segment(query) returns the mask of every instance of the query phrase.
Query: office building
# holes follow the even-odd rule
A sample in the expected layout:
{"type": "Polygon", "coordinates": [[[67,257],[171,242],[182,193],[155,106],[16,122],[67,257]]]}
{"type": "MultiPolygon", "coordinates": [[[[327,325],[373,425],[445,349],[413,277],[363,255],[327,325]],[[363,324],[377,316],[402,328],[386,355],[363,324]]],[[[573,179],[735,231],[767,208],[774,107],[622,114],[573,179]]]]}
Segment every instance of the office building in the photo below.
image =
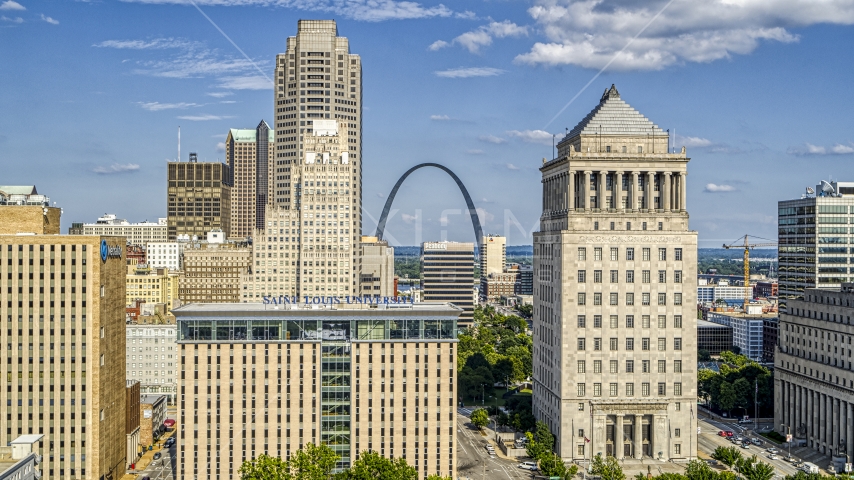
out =
{"type": "Polygon", "coordinates": [[[362,236],[360,244],[360,256],[359,295],[377,297],[397,297],[397,284],[394,273],[394,248],[389,246],[388,242],[371,236],[362,236]]]}
{"type": "Polygon", "coordinates": [[[556,436],[556,451],[564,460],[588,460],[598,453],[623,459],[688,459],[696,456],[696,428],[692,413],[697,397],[696,279],[697,233],[689,230],[686,206],[686,179],[688,158],[685,151],[668,154],[669,134],[628,105],[613,85],[603,93],[599,104],[558,143],[558,158],[542,162],[543,206],[540,231],[534,234],[534,355],[533,410],[536,418],[545,422],[556,436]]]}
{"type": "Polygon", "coordinates": [[[504,273],[506,265],[506,237],[491,234],[482,237],[479,253],[480,257],[480,264],[481,278],[493,273],[504,273]]]}
{"type": "Polygon", "coordinates": [[[697,346],[698,350],[704,350],[713,356],[718,356],[723,351],[731,351],[733,344],[733,337],[732,328],[728,326],[704,320],[697,319],[697,346]]]}
{"type": "Polygon", "coordinates": [[[730,303],[737,301],[742,305],[745,297],[745,292],[751,290],[750,287],[730,285],[728,280],[724,279],[719,279],[717,283],[710,283],[708,278],[698,278],[697,295],[698,303],[716,303],[720,300],[730,303]]]}
{"type": "Polygon", "coordinates": [[[431,474],[456,476],[456,321],[461,309],[445,304],[349,304],[341,297],[341,303],[320,305],[284,304],[274,308],[260,304],[192,304],[176,309],[179,331],[178,479],[211,478],[235,478],[243,461],[265,454],[285,459],[308,443],[329,445],[341,458],[337,467],[348,468],[361,451],[374,450],[387,457],[402,457],[419,471],[419,479],[431,474]]]}
{"type": "MultiPolygon", "coordinates": [[[[285,208],[269,205],[266,211],[267,228],[256,230],[251,247],[251,255],[249,267],[240,278],[240,301],[244,303],[251,302],[260,302],[264,296],[291,296],[298,295],[298,286],[302,272],[299,262],[299,213],[285,208]]],[[[322,277],[324,281],[328,279],[325,274],[332,271],[324,268],[322,277]]],[[[308,269],[304,269],[305,274],[308,275],[308,269]]]]}
{"type": "Polygon", "coordinates": [[[753,297],[756,298],[777,298],[779,292],[777,280],[770,280],[766,281],[757,281],[754,286],[753,297]]]}
{"type": "Polygon", "coordinates": [[[164,395],[169,403],[175,405],[177,388],[177,359],[176,328],[175,324],[127,324],[126,329],[126,379],[139,382],[138,391],[144,395],[164,395]]]}
{"type": "Polygon", "coordinates": [[[469,326],[473,320],[474,302],[474,243],[444,242],[426,242],[422,244],[421,255],[422,289],[421,300],[425,302],[445,302],[452,303],[464,310],[459,319],[460,326],[469,326]]]}
{"type": "Polygon", "coordinates": [[[491,273],[485,277],[481,276],[480,289],[480,297],[481,301],[497,302],[503,297],[510,297],[515,296],[519,278],[518,269],[511,269],[504,273],[491,273]]]}
{"type": "Polygon", "coordinates": [[[361,63],[359,55],[350,54],[348,38],[338,36],[335,20],[300,20],[297,35],[287,39],[286,51],[276,56],[276,140],[272,203],[294,213],[301,224],[296,237],[297,265],[302,272],[296,279],[296,295],[355,295],[358,291],[358,245],[361,232],[362,172],[361,159],[361,63]]]}
{"type": "Polygon", "coordinates": [[[127,464],[135,464],[141,454],[140,411],[140,405],[141,391],[139,381],[127,379],[126,384],[125,407],[126,457],[127,464]]]}
{"type": "Polygon", "coordinates": [[[144,266],[148,264],[146,252],[146,246],[140,246],[127,244],[125,249],[126,251],[126,265],[129,266],[135,267],[141,264],[144,266]]]}
{"type": "Polygon", "coordinates": [[[133,306],[138,301],[148,304],[165,304],[167,316],[171,311],[179,297],[179,273],[171,272],[165,268],[152,269],[144,264],[127,267],[126,284],[126,306],[133,306]]]}
{"type": "Polygon", "coordinates": [[[182,259],[184,246],[186,242],[154,242],[146,244],[146,261],[142,263],[147,263],[148,267],[155,269],[164,268],[173,271],[177,271],[181,270],[183,266],[182,259]]]}
{"type": "Polygon", "coordinates": [[[271,168],[274,164],[274,132],[263,119],[255,129],[230,129],[225,142],[226,154],[226,163],[232,167],[234,182],[231,192],[231,219],[230,238],[245,239],[254,235],[256,229],[263,229],[267,206],[272,198],[271,191],[273,185],[270,181],[271,168]]]}
{"type": "Polygon", "coordinates": [[[59,234],[61,209],[50,205],[50,197],[38,194],[35,186],[0,186],[0,217],[5,220],[0,226],[0,235],[7,234],[27,233],[46,234],[59,234]]]}
{"type": "Polygon", "coordinates": [[[147,395],[143,394],[140,399],[140,440],[143,446],[151,445],[164,433],[166,428],[164,424],[167,417],[167,397],[164,395],[147,395]]]}
{"type": "Polygon", "coordinates": [[[779,302],[781,311],[785,310],[788,300],[802,298],[807,288],[836,289],[850,280],[848,244],[854,243],[854,232],[849,232],[849,224],[854,222],[854,182],[823,182],[815,187],[815,193],[804,194],[798,199],[778,201],[779,216],[778,220],[779,302]]]}
{"type": "MultiPolygon", "coordinates": [[[[126,456],[125,427],[124,327],[125,281],[125,237],[42,235],[11,235],[0,235],[0,291],[4,292],[0,305],[0,315],[5,325],[0,336],[8,356],[0,365],[0,374],[5,386],[0,392],[0,403],[3,407],[3,426],[0,430],[0,445],[7,445],[19,436],[37,432],[45,435],[33,450],[44,458],[41,466],[43,478],[82,479],[116,477],[124,473],[126,456]]],[[[0,216],[0,224],[8,228],[13,220],[22,218],[13,214],[10,218],[0,216]]],[[[32,233],[25,221],[22,233],[32,233]]]]}
{"type": "Polygon", "coordinates": [[[739,353],[758,363],[763,360],[764,345],[764,335],[763,330],[766,319],[777,318],[777,313],[762,313],[761,305],[750,305],[746,314],[742,312],[732,312],[722,313],[709,311],[706,316],[708,321],[730,327],[732,331],[733,346],[737,347],[739,353]]]}
{"type": "Polygon", "coordinates": [[[119,236],[125,237],[127,245],[140,246],[144,246],[148,243],[153,242],[164,242],[167,238],[167,222],[165,218],[158,219],[158,222],[150,222],[146,221],[137,223],[131,223],[124,219],[119,219],[113,214],[105,214],[97,219],[96,223],[84,223],[82,226],[82,235],[119,236]]]}
{"type": "Polygon", "coordinates": [[[0,480],[38,480],[43,476],[40,465],[42,462],[42,457],[34,451],[34,445],[39,442],[45,436],[42,434],[34,434],[30,435],[23,435],[11,441],[8,446],[0,446],[0,480]]]}
{"type": "Polygon", "coordinates": [[[762,363],[773,363],[776,350],[777,350],[779,330],[779,320],[778,316],[770,317],[771,316],[763,318],[763,346],[762,363]]]}
{"type": "Polygon", "coordinates": [[[519,295],[533,295],[533,265],[519,265],[519,273],[516,294],[519,295]]]}
{"type": "Polygon", "coordinates": [[[207,235],[208,241],[186,243],[184,250],[184,269],[179,279],[178,298],[183,303],[228,303],[239,302],[241,297],[241,279],[250,271],[252,263],[252,247],[246,243],[226,242],[222,231],[213,231],[207,235]]]}
{"type": "Polygon", "coordinates": [[[198,162],[196,154],[191,152],[189,162],[169,162],[167,166],[167,222],[168,226],[166,238],[146,240],[143,245],[150,242],[174,242],[181,236],[187,236],[188,240],[193,238],[202,239],[212,230],[221,230],[226,237],[230,237],[231,219],[231,190],[233,183],[231,167],[226,163],[198,162]]]}
{"type": "Polygon", "coordinates": [[[780,313],[779,332],[779,344],[775,358],[774,387],[775,405],[774,420],[775,428],[781,435],[792,434],[795,441],[830,457],[839,472],[843,471],[842,464],[848,459],[854,458],[854,398],[854,371],[850,354],[854,333],[854,283],[843,283],[839,291],[806,288],[801,299],[789,299],[787,311],[780,313]]]}

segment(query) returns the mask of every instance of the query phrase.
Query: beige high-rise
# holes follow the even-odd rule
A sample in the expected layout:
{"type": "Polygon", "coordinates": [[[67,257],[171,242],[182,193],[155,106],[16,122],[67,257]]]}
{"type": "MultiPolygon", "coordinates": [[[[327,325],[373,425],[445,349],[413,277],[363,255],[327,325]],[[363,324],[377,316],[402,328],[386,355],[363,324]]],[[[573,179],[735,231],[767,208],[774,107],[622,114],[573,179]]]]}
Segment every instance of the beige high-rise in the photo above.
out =
{"type": "Polygon", "coordinates": [[[361,241],[359,289],[359,295],[377,297],[392,297],[397,296],[394,269],[394,248],[389,246],[387,241],[383,241],[374,236],[362,236],[361,241]]]}
{"type": "Polygon", "coordinates": [[[503,273],[506,265],[506,237],[491,234],[482,237],[479,252],[480,257],[481,277],[485,277],[494,273],[498,274],[503,273]]]}
{"type": "Polygon", "coordinates": [[[80,479],[121,478],[126,466],[125,395],[125,237],[46,235],[33,233],[30,218],[15,215],[14,206],[0,210],[0,225],[28,235],[0,234],[0,317],[4,323],[0,338],[4,354],[0,365],[2,418],[0,432],[0,444],[5,445],[24,434],[40,433],[45,435],[32,449],[44,458],[40,468],[44,479],[80,479]]]}
{"type": "Polygon", "coordinates": [[[179,279],[178,297],[182,304],[199,302],[212,303],[239,302],[241,294],[241,279],[250,270],[252,262],[252,248],[244,243],[235,243],[200,242],[186,244],[184,251],[184,270],[179,279]]]}
{"type": "Polygon", "coordinates": [[[235,239],[245,239],[254,235],[256,229],[263,227],[267,206],[270,201],[273,184],[270,180],[270,167],[274,165],[274,132],[263,119],[255,129],[230,129],[225,142],[227,164],[232,166],[234,181],[231,191],[231,225],[229,237],[235,239]]]}
{"type": "Polygon", "coordinates": [[[419,471],[419,479],[432,474],[456,477],[456,324],[460,309],[447,304],[382,305],[340,303],[333,305],[277,305],[247,304],[184,305],[174,311],[178,320],[179,376],[177,479],[235,479],[243,462],[263,454],[286,458],[309,443],[326,444],[341,456],[338,468],[348,468],[361,451],[373,450],[387,457],[402,457],[419,471]]]}
{"type": "MultiPolygon", "coordinates": [[[[275,120],[275,164],[272,169],[273,183],[272,204],[294,213],[296,225],[289,225],[290,257],[279,256],[277,262],[296,262],[292,289],[298,295],[318,296],[329,295],[343,296],[356,294],[358,290],[358,247],[361,230],[361,61],[358,55],[350,54],[348,38],[338,36],[335,20],[300,20],[296,37],[288,37],[286,52],[278,55],[276,61],[275,120]]],[[[270,223],[277,220],[268,218],[264,230],[274,229],[270,223]]],[[[271,270],[272,265],[255,265],[271,270]]],[[[285,238],[283,232],[275,237],[285,238]]],[[[272,234],[258,233],[272,238],[272,234]]]]}
{"type": "Polygon", "coordinates": [[[534,234],[534,415],[548,424],[555,436],[557,453],[566,460],[588,459],[599,453],[623,459],[640,458],[684,459],[696,457],[697,441],[693,407],[697,400],[696,375],[696,283],[697,233],[689,230],[685,190],[688,159],[683,148],[680,153],[668,153],[668,134],[624,102],[614,86],[604,92],[599,105],[558,144],[559,157],[542,164],[543,208],[540,232],[534,234]]]}

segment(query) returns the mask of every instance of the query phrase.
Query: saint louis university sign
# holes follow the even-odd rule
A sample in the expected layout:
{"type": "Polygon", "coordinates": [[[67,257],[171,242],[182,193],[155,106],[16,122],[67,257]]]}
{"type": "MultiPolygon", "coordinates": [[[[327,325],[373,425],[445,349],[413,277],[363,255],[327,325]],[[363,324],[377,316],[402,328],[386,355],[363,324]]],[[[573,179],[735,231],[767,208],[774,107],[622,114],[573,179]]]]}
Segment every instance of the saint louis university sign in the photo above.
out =
{"type": "Polygon", "coordinates": [[[309,305],[314,304],[319,305],[323,304],[327,305],[342,304],[414,304],[412,297],[395,297],[347,296],[343,297],[331,296],[317,296],[313,297],[309,296],[277,296],[279,297],[263,296],[263,304],[270,305],[302,304],[309,305]]]}

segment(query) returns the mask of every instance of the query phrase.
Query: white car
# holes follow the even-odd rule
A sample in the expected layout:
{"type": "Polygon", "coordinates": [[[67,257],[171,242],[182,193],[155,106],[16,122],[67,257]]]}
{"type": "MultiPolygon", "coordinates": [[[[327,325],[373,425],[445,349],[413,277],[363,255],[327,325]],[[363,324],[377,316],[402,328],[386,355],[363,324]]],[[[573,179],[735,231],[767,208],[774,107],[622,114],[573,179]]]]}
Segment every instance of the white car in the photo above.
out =
{"type": "Polygon", "coordinates": [[[520,468],[528,470],[533,471],[537,470],[537,464],[534,462],[523,462],[518,465],[518,468],[520,468]]]}
{"type": "Polygon", "coordinates": [[[745,449],[749,449],[749,444],[745,443],[742,443],[741,446],[741,448],[745,449]]]}
{"type": "Polygon", "coordinates": [[[779,450],[775,448],[772,447],[772,448],[767,449],[768,452],[774,454],[780,453],[779,452],[779,450]]]}
{"type": "Polygon", "coordinates": [[[772,453],[768,455],[768,458],[772,460],[775,460],[779,458],[777,455],[772,453]]]}

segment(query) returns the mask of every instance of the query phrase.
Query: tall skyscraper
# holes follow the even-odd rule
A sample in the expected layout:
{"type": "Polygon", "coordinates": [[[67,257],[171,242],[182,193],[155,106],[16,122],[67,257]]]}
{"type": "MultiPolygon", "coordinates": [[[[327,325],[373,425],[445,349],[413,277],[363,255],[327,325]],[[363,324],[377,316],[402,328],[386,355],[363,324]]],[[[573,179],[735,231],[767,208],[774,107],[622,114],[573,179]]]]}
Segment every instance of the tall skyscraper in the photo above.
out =
{"type": "MultiPolygon", "coordinates": [[[[27,212],[15,213],[12,208],[29,208],[21,205],[0,209],[0,223],[5,230],[0,236],[0,287],[4,293],[0,306],[0,315],[5,325],[1,334],[5,359],[0,364],[0,373],[4,386],[0,391],[3,418],[0,430],[0,445],[7,445],[21,435],[40,433],[45,435],[32,447],[43,459],[40,469],[45,479],[81,479],[119,478],[126,468],[125,431],[125,237],[79,236],[33,233],[32,216],[27,212]],[[26,234],[6,234],[11,230],[26,234]]],[[[35,226],[40,227],[45,219],[35,219],[35,226]]]]}
{"type": "Polygon", "coordinates": [[[459,317],[460,326],[470,326],[473,320],[474,302],[474,243],[442,241],[444,242],[426,242],[422,244],[421,256],[422,282],[422,302],[449,302],[463,309],[463,313],[459,317]]]}
{"type": "Polygon", "coordinates": [[[849,225],[854,219],[854,182],[823,182],[815,187],[814,193],[807,193],[798,199],[778,201],[778,230],[779,296],[780,310],[785,311],[788,300],[803,299],[807,288],[839,289],[841,284],[851,280],[848,263],[847,245],[854,242],[854,230],[849,232],[849,225]]]}
{"type": "Polygon", "coordinates": [[[231,191],[231,221],[230,238],[243,239],[253,236],[256,229],[263,228],[267,205],[271,199],[270,167],[274,164],[274,132],[263,119],[255,129],[230,129],[225,143],[226,151],[226,162],[232,167],[234,182],[231,191]]]}
{"type": "MultiPolygon", "coordinates": [[[[190,153],[190,162],[168,162],[167,198],[168,226],[166,241],[173,242],[180,236],[205,238],[208,232],[220,228],[226,237],[230,236],[231,220],[231,190],[233,183],[231,168],[228,164],[220,163],[197,162],[196,154],[190,153]]],[[[142,244],[152,241],[164,241],[164,239],[147,239],[142,244]]]]}
{"type": "MultiPolygon", "coordinates": [[[[296,37],[288,37],[286,52],[278,55],[276,61],[276,118],[274,182],[272,204],[296,213],[296,249],[298,275],[294,277],[296,293],[300,295],[352,295],[358,292],[358,247],[361,227],[361,62],[358,55],[350,54],[348,38],[338,36],[335,20],[300,20],[296,37]]],[[[272,229],[269,218],[263,230],[272,229]]]]}
{"type": "Polygon", "coordinates": [[[668,134],[623,101],[614,85],[605,91],[598,105],[558,144],[558,157],[542,164],[544,210],[539,231],[534,236],[534,414],[556,434],[556,450],[563,459],[581,460],[600,453],[622,458],[693,458],[696,454],[696,428],[693,407],[696,402],[696,285],[697,233],[689,230],[685,190],[688,158],[684,151],[668,154],[668,134]]]}
{"type": "Polygon", "coordinates": [[[485,277],[493,273],[503,273],[506,265],[506,237],[491,234],[482,237],[479,254],[480,254],[481,277],[485,277]]]}
{"type": "Polygon", "coordinates": [[[178,328],[178,479],[235,478],[242,462],[264,454],[286,458],[309,443],[328,445],[341,457],[337,468],[348,468],[361,451],[374,450],[387,457],[402,457],[418,470],[420,479],[432,474],[453,477],[456,471],[456,321],[461,309],[445,304],[386,305],[345,303],[333,305],[290,305],[279,308],[258,304],[191,304],[176,309],[178,328]]]}

